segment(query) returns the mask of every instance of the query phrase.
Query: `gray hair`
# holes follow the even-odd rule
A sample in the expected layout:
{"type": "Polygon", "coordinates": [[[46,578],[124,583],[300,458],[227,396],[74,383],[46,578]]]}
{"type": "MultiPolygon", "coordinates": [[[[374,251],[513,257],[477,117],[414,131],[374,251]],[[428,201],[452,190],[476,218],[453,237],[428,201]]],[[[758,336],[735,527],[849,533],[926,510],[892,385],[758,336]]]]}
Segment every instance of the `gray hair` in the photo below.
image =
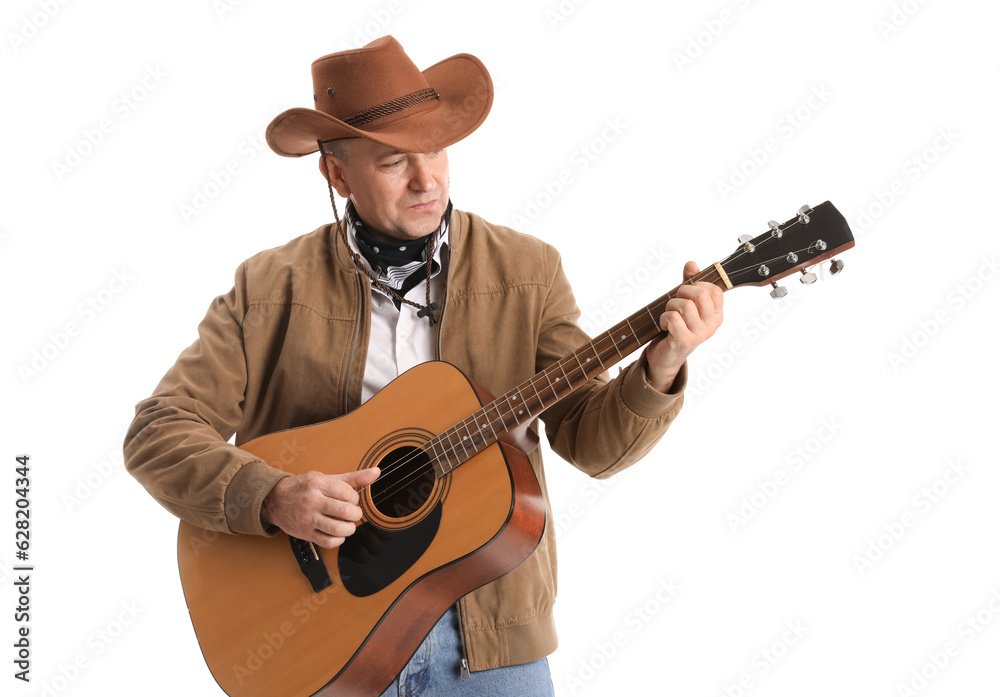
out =
{"type": "Polygon", "coordinates": [[[322,149],[325,154],[331,155],[345,162],[348,161],[348,141],[354,138],[346,138],[328,141],[322,143],[322,149]]]}

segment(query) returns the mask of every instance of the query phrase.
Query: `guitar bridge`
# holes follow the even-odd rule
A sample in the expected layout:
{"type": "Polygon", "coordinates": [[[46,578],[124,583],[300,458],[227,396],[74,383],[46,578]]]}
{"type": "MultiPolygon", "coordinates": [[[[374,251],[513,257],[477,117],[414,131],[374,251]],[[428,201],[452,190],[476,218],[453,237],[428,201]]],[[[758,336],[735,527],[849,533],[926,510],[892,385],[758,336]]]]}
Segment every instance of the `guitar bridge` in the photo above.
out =
{"type": "Polygon", "coordinates": [[[304,540],[289,536],[290,544],[301,571],[308,580],[314,592],[318,593],[332,585],[332,581],[323,558],[318,554],[312,544],[304,540]]]}

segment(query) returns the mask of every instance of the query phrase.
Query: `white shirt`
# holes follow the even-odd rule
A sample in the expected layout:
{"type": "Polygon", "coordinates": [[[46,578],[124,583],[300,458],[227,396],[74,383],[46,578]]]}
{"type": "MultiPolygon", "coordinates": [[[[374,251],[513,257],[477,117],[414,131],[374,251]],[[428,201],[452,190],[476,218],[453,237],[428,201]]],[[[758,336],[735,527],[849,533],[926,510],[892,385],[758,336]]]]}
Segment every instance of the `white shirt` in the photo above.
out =
{"type": "MultiPolygon", "coordinates": [[[[417,317],[418,308],[401,302],[398,312],[392,298],[382,290],[372,285],[371,327],[362,388],[362,404],[400,374],[420,363],[437,359],[436,347],[439,323],[431,324],[426,317],[417,317]]],[[[431,300],[439,302],[435,317],[439,321],[444,291],[445,266],[447,255],[441,253],[448,240],[447,229],[435,248],[434,260],[438,262],[439,268],[431,277],[431,300]]],[[[426,301],[426,278],[405,293],[405,297],[423,307],[426,301]]],[[[349,230],[347,236],[350,245],[368,271],[379,277],[360,253],[353,231],[349,230]]]]}

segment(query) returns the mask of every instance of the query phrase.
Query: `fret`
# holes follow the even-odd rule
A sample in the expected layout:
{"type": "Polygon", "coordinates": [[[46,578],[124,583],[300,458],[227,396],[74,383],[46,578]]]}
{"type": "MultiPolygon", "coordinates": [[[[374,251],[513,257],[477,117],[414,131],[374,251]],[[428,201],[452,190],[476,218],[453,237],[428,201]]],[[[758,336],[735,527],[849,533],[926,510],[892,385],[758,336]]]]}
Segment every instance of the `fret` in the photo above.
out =
{"type": "Polygon", "coordinates": [[[440,434],[434,439],[437,443],[436,448],[440,450],[440,453],[437,458],[442,462],[442,469],[447,472],[454,468],[451,462],[451,459],[446,448],[445,437],[444,433],[440,434]]]}
{"type": "MultiPolygon", "coordinates": [[[[585,382],[594,376],[587,372],[587,367],[584,363],[590,363],[590,358],[587,358],[582,364],[580,361],[580,349],[576,349],[578,350],[572,355],[576,356],[576,362],[580,364],[580,369],[583,373],[584,381],[585,382]]],[[[597,356],[597,352],[594,348],[593,342],[587,346],[597,356]]],[[[594,375],[598,374],[595,370],[594,375]]]]}
{"type": "Polygon", "coordinates": [[[604,365],[600,358],[599,352],[597,350],[595,343],[591,342],[591,349],[593,350],[598,362],[601,366],[602,370],[606,370],[604,365]]]}
{"type": "Polygon", "coordinates": [[[571,392],[576,389],[572,384],[572,382],[567,375],[563,365],[566,359],[561,359],[557,363],[563,375],[563,377],[570,386],[570,390],[571,392]]]}
{"type": "MultiPolygon", "coordinates": [[[[488,425],[492,434],[493,440],[495,441],[499,439],[491,421],[486,414],[486,409],[484,408],[477,413],[481,415],[480,417],[484,423],[484,424],[480,426],[480,430],[485,429],[488,425]]],[[[484,442],[485,440],[485,433],[484,435],[484,442]]]]}
{"type": "Polygon", "coordinates": [[[628,328],[629,333],[631,334],[636,341],[638,341],[638,338],[629,320],[629,318],[625,318],[624,322],[628,328]]]}
{"type": "Polygon", "coordinates": [[[508,411],[507,414],[508,418],[505,422],[505,425],[508,430],[512,430],[518,426],[520,422],[514,406],[508,397],[507,402],[508,411]]]}
{"type": "Polygon", "coordinates": [[[586,373],[585,367],[580,361],[579,354],[575,351],[572,355],[576,360],[578,367],[579,368],[574,370],[574,375],[578,374],[581,376],[581,380],[580,385],[585,384],[589,379],[586,373]]]}
{"type": "Polygon", "coordinates": [[[542,372],[553,394],[553,399],[557,401],[560,399],[558,392],[555,387],[554,383],[549,379],[548,372],[548,368],[542,371],[542,372]]]}
{"type": "MultiPolygon", "coordinates": [[[[605,364],[604,361],[608,361],[608,366],[612,366],[617,363],[621,356],[619,351],[617,359],[611,351],[618,352],[617,346],[613,336],[609,332],[604,335],[610,343],[610,349],[604,350],[604,358],[601,362],[603,368],[605,364]]],[[[601,360],[600,355],[598,360],[601,360]]]]}
{"type": "MultiPolygon", "coordinates": [[[[520,391],[520,385],[513,390],[517,392],[515,399],[520,399],[520,403],[523,405],[524,409],[517,410],[517,414],[515,417],[515,422],[519,424],[523,421],[519,418],[525,410],[528,411],[528,416],[532,417],[531,412],[524,400],[523,396],[520,391]]],[[[512,407],[512,413],[514,411],[512,407]]]]}
{"type": "MultiPolygon", "coordinates": [[[[507,424],[500,409],[499,404],[499,400],[495,400],[488,406],[492,406],[496,412],[499,419],[500,424],[502,432],[505,433],[510,430],[511,427],[507,424]]],[[[491,429],[493,428],[492,423],[490,419],[491,429]]],[[[496,433],[494,429],[494,434],[496,437],[496,433]]]]}
{"type": "Polygon", "coordinates": [[[437,437],[432,438],[423,444],[423,449],[428,453],[428,457],[432,460],[436,459],[438,456],[435,452],[437,445],[437,437]]]}
{"type": "Polygon", "coordinates": [[[609,350],[607,354],[607,360],[613,365],[620,361],[624,357],[619,346],[619,336],[620,332],[616,332],[612,330],[607,333],[607,335],[611,343],[611,348],[617,355],[617,357],[609,350]]]}
{"type": "MultiPolygon", "coordinates": [[[[463,460],[468,460],[471,456],[469,451],[466,445],[467,438],[462,438],[456,426],[455,432],[455,436],[457,439],[458,446],[461,446],[464,454],[463,460]]],[[[472,456],[476,453],[473,451],[472,456]]],[[[457,453],[457,446],[456,448],[456,455],[457,453]]]]}
{"type": "MultiPolygon", "coordinates": [[[[463,442],[458,436],[457,425],[449,429],[445,432],[447,435],[450,450],[454,455],[456,459],[460,456],[457,448],[460,446],[465,449],[463,442]]],[[[468,452],[466,451],[463,461],[468,459],[468,452]]]]}
{"type": "MultiPolygon", "coordinates": [[[[637,348],[646,342],[635,329],[632,325],[629,317],[625,321],[630,335],[628,345],[631,349],[637,348]],[[634,341],[635,346],[632,345],[634,341]]],[[[634,315],[631,319],[637,319],[634,315]]]]}
{"type": "Polygon", "coordinates": [[[442,475],[446,473],[443,467],[439,466],[440,462],[439,457],[435,452],[437,438],[432,438],[423,444],[423,448],[438,475],[442,475]]]}
{"type": "Polygon", "coordinates": [[[447,454],[443,449],[440,439],[434,439],[434,447],[436,454],[436,458],[441,464],[442,470],[448,471],[453,468],[451,464],[450,459],[447,454]]]}
{"type": "MultiPolygon", "coordinates": [[[[623,326],[617,326],[615,329],[615,334],[621,334],[620,341],[625,342],[621,345],[628,346],[629,343],[628,338],[628,331],[623,334],[620,333],[625,330],[623,326]]],[[[618,348],[618,338],[615,341],[615,351],[618,351],[618,355],[622,356],[621,349],[618,348]]],[[[620,325],[623,323],[618,323],[620,325]]]]}
{"type": "Polygon", "coordinates": [[[479,453],[480,448],[476,444],[474,432],[470,431],[468,423],[469,419],[466,419],[460,423],[464,428],[467,435],[463,438],[463,442],[468,440],[473,447],[473,454],[479,453]]]}
{"type": "Polygon", "coordinates": [[[618,354],[619,358],[625,358],[621,352],[618,348],[617,341],[612,330],[608,332],[608,335],[611,340],[612,346],[618,354]]]}
{"type": "Polygon", "coordinates": [[[479,423],[478,412],[467,419],[470,436],[476,448],[476,452],[479,452],[489,444],[487,436],[481,429],[486,427],[479,423]]]}
{"type": "MultiPolygon", "coordinates": [[[[643,325],[647,327],[651,337],[655,336],[661,331],[658,318],[654,316],[650,308],[647,305],[646,309],[649,319],[643,318],[643,325]]],[[[635,318],[639,319],[638,312],[635,318]]]]}
{"type": "Polygon", "coordinates": [[[659,330],[659,321],[657,317],[653,313],[651,306],[646,306],[646,310],[650,316],[654,326],[659,330]]]}
{"type": "Polygon", "coordinates": [[[457,467],[459,463],[453,463],[451,458],[441,441],[442,436],[439,436],[437,440],[441,451],[438,459],[441,464],[441,470],[446,473],[457,467]]]}
{"type": "Polygon", "coordinates": [[[520,385],[515,388],[517,392],[521,402],[524,406],[524,410],[528,412],[528,416],[530,417],[532,416],[531,411],[521,391],[521,387],[520,385]]]}
{"type": "Polygon", "coordinates": [[[514,402],[518,399],[517,395],[511,396],[509,392],[506,400],[508,412],[514,423],[508,426],[508,430],[513,430],[519,423],[519,418],[517,414],[516,407],[514,402]]]}
{"type": "Polygon", "coordinates": [[[531,385],[533,392],[534,392],[539,404],[539,409],[544,408],[545,404],[544,400],[540,396],[534,383],[536,378],[529,379],[529,384],[531,385]]]}
{"type": "MultiPolygon", "coordinates": [[[[574,385],[571,377],[566,374],[566,368],[569,364],[569,358],[576,358],[576,354],[571,354],[558,363],[563,369],[563,375],[566,375],[566,380],[574,390],[587,381],[587,376],[584,374],[584,380],[578,385],[574,385]]],[[[570,372],[575,375],[576,371],[571,369],[570,372]]]]}

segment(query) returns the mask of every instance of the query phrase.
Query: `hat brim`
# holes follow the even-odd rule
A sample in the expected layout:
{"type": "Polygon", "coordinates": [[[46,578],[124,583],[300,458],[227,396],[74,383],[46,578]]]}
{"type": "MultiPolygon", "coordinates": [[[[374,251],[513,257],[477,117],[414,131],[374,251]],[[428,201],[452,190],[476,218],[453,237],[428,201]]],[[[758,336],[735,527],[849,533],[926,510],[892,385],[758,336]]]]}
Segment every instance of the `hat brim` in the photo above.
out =
{"type": "Polygon", "coordinates": [[[457,54],[422,71],[428,84],[440,94],[430,109],[415,110],[413,114],[394,119],[380,129],[377,121],[365,130],[347,125],[341,120],[317,110],[305,108],[292,108],[276,116],[266,129],[266,142],[277,154],[288,157],[299,157],[319,151],[317,142],[354,137],[361,137],[406,152],[432,152],[452,145],[475,131],[487,117],[493,102],[493,85],[488,72],[480,60],[470,54],[457,54]]]}

